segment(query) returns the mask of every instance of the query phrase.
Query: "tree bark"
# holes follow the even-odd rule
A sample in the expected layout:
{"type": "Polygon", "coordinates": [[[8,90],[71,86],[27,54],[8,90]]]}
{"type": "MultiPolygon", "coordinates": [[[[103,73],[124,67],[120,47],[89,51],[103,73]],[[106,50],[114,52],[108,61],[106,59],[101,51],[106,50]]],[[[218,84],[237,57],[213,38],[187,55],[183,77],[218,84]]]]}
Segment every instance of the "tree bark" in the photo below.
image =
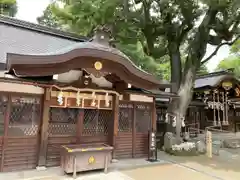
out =
{"type": "Polygon", "coordinates": [[[181,57],[179,49],[180,48],[178,43],[174,42],[171,42],[171,38],[169,41],[168,50],[170,55],[170,59],[171,75],[171,82],[176,84],[177,88],[181,87],[180,86],[181,78],[182,74],[182,70],[181,57]]]}
{"type": "MultiPolygon", "coordinates": [[[[177,93],[179,96],[179,98],[177,99],[173,99],[169,105],[167,112],[172,115],[176,116],[176,135],[178,139],[180,139],[181,131],[182,126],[181,117],[185,117],[186,111],[192,99],[193,90],[192,92],[194,82],[195,80],[196,72],[196,68],[194,67],[190,67],[190,65],[187,71],[187,72],[183,78],[183,79],[181,82],[179,89],[177,93]]],[[[171,131],[172,127],[166,130],[169,131],[171,131]]],[[[173,124],[169,124],[168,127],[170,126],[171,127],[172,125],[173,124]]]]}
{"type": "MultiPolygon", "coordinates": [[[[216,10],[210,8],[206,14],[201,24],[198,28],[198,31],[196,32],[194,40],[190,43],[189,47],[188,56],[186,61],[184,65],[184,70],[180,69],[175,65],[178,64],[172,60],[174,60],[171,55],[171,63],[172,69],[171,67],[172,75],[173,75],[172,80],[176,82],[177,78],[179,78],[182,76],[177,77],[179,72],[183,73],[180,85],[177,94],[179,95],[179,99],[172,100],[172,101],[169,105],[167,112],[172,115],[176,116],[176,134],[178,139],[180,139],[181,127],[182,122],[181,121],[181,117],[185,117],[186,112],[189,105],[192,99],[192,92],[196,75],[196,73],[201,64],[201,61],[204,56],[206,52],[206,49],[209,38],[210,26],[211,24],[214,20],[215,15],[218,14],[216,10]]],[[[170,131],[168,130],[172,128],[168,128],[165,130],[169,132],[170,131]]],[[[167,127],[169,127],[173,126],[168,124],[167,127]]]]}

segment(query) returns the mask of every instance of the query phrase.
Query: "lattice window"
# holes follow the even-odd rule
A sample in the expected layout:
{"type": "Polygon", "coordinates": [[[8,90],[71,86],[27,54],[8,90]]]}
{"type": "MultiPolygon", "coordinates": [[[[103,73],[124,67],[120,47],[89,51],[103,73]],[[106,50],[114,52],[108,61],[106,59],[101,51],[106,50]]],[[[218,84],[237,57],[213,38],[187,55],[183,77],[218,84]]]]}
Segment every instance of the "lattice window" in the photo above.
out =
{"type": "Polygon", "coordinates": [[[84,112],[84,122],[83,135],[90,135],[88,136],[97,135],[107,135],[108,133],[109,123],[113,120],[113,116],[112,111],[106,110],[87,109],[85,109],[84,112]]]}
{"type": "Polygon", "coordinates": [[[137,105],[136,108],[136,132],[146,133],[150,130],[151,124],[152,112],[150,106],[146,105],[137,105]]]}
{"type": "Polygon", "coordinates": [[[80,111],[82,111],[81,109],[57,108],[52,107],[50,110],[49,119],[49,124],[48,131],[49,135],[76,135],[77,121],[78,120],[80,111]]]}
{"type": "Polygon", "coordinates": [[[8,101],[8,97],[5,95],[0,95],[0,136],[3,136],[4,134],[4,121],[6,113],[8,101]]]}
{"type": "Polygon", "coordinates": [[[121,132],[132,132],[133,115],[133,105],[131,104],[119,104],[119,112],[118,117],[119,121],[118,126],[118,131],[121,132]]]}
{"type": "Polygon", "coordinates": [[[9,136],[34,136],[38,134],[39,126],[41,115],[41,111],[40,97],[17,96],[12,96],[11,101],[11,106],[8,133],[9,136]]]}

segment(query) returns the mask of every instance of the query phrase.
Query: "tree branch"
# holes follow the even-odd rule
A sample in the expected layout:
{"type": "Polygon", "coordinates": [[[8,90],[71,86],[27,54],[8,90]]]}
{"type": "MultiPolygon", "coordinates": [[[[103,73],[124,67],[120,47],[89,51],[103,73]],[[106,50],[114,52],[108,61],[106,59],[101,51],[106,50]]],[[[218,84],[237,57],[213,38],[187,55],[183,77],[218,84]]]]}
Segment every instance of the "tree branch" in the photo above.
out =
{"type": "Polygon", "coordinates": [[[233,41],[229,42],[224,42],[218,45],[214,52],[205,59],[202,61],[201,60],[201,65],[209,61],[212,57],[216,55],[218,51],[222,46],[227,45],[231,46],[232,45],[240,38],[240,35],[238,35],[233,41]]]}
{"type": "Polygon", "coordinates": [[[181,33],[178,38],[178,42],[182,42],[182,41],[186,36],[189,31],[193,28],[193,25],[192,24],[188,24],[186,28],[182,28],[181,33]]]}

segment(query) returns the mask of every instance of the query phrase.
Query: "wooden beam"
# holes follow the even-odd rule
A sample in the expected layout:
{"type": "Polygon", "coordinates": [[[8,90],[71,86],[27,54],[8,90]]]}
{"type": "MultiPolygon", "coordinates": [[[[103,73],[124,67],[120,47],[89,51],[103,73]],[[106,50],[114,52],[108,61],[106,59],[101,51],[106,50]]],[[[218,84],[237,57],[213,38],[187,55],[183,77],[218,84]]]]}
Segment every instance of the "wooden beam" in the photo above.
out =
{"type": "Polygon", "coordinates": [[[81,139],[83,132],[84,116],[84,109],[82,109],[79,113],[78,117],[77,126],[77,143],[80,143],[81,141],[81,139]]]}
{"type": "Polygon", "coordinates": [[[11,109],[11,98],[9,94],[7,97],[8,98],[8,102],[7,107],[5,111],[4,122],[4,135],[2,141],[2,150],[1,154],[2,154],[1,158],[1,162],[0,169],[2,173],[3,171],[4,166],[4,162],[5,148],[6,150],[8,143],[7,145],[8,137],[8,130],[10,117],[11,109]]]}
{"type": "Polygon", "coordinates": [[[41,127],[41,136],[40,143],[39,156],[38,165],[39,167],[44,166],[46,166],[47,147],[48,143],[48,130],[49,120],[50,102],[50,89],[48,88],[46,88],[43,100],[42,122],[41,127]]]}
{"type": "Polygon", "coordinates": [[[152,116],[152,127],[153,131],[154,131],[158,130],[156,129],[156,125],[157,121],[156,123],[157,120],[156,117],[157,119],[156,115],[157,117],[156,110],[156,105],[155,101],[156,102],[154,97],[153,102],[152,116]]]}
{"type": "Polygon", "coordinates": [[[136,155],[136,113],[137,107],[135,102],[133,105],[133,109],[131,109],[129,108],[130,111],[133,110],[133,118],[132,133],[132,154],[134,158],[136,155]]]}
{"type": "Polygon", "coordinates": [[[112,139],[112,145],[114,148],[113,153],[113,157],[116,157],[116,151],[115,151],[117,143],[116,141],[118,133],[118,128],[119,118],[118,113],[119,115],[119,96],[115,95],[113,101],[113,124],[112,139]]]}

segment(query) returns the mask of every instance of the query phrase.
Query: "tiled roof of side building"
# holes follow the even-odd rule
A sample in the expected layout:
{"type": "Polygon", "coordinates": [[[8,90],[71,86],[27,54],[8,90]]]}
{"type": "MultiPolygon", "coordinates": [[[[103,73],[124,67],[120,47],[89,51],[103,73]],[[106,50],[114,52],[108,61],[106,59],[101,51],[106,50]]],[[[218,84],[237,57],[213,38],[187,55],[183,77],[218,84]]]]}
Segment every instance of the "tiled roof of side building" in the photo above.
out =
{"type": "Polygon", "coordinates": [[[0,16],[0,23],[3,23],[8,25],[13,26],[20,28],[27,29],[33,31],[42,33],[67,39],[74,41],[79,42],[89,41],[90,39],[88,37],[82,36],[72,33],[64,31],[57,29],[52,28],[45,26],[33,23],[32,23],[14,18],[1,15],[0,16]]]}
{"type": "Polygon", "coordinates": [[[196,78],[194,86],[195,90],[196,89],[204,87],[214,87],[218,85],[218,83],[219,83],[227,77],[233,77],[234,79],[234,74],[233,74],[231,69],[228,70],[220,71],[207,74],[203,75],[200,76],[196,78]]]}

